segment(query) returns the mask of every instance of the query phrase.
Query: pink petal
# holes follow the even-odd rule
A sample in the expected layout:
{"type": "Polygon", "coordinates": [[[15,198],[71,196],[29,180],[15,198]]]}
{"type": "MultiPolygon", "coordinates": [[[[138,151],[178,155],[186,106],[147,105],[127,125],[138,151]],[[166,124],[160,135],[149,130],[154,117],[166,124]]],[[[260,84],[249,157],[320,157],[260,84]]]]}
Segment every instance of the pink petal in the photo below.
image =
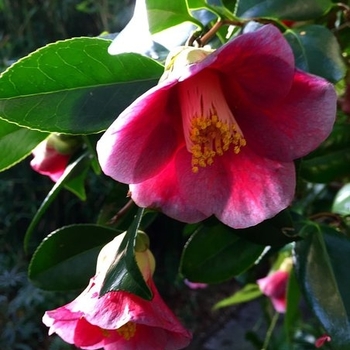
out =
{"type": "Polygon", "coordinates": [[[221,77],[226,94],[226,98],[234,105],[238,105],[243,101],[260,107],[267,107],[279,101],[287,95],[293,82],[294,68],[294,57],[291,49],[283,36],[277,28],[272,25],[267,25],[253,33],[247,33],[236,38],[220,48],[201,62],[189,68],[192,73],[207,68],[216,70],[221,73],[221,77]]]}
{"type": "Polygon", "coordinates": [[[296,71],[292,88],[285,100],[281,104],[262,110],[257,108],[252,104],[244,106],[244,108],[237,110],[236,115],[237,120],[244,133],[248,145],[256,152],[262,155],[276,160],[289,161],[304,156],[317,147],[330,133],[334,124],[336,108],[336,95],[333,86],[321,78],[307,74],[302,72],[296,71]]]}
{"type": "MultiPolygon", "coordinates": [[[[161,208],[164,213],[171,217],[184,222],[197,222],[205,219],[208,215],[204,214],[191,204],[186,193],[181,194],[179,187],[179,179],[182,175],[175,163],[176,155],[161,172],[152,178],[138,184],[131,184],[130,189],[132,197],[136,204],[142,207],[148,207],[157,209],[161,208]]],[[[191,156],[184,147],[176,153],[185,153],[189,163],[186,164],[187,167],[186,172],[191,171],[190,162],[191,156]]]]}
{"type": "Polygon", "coordinates": [[[106,174],[118,181],[126,183],[137,183],[145,180],[153,176],[163,168],[176,150],[179,140],[183,139],[181,124],[181,116],[178,107],[177,101],[172,101],[171,88],[175,83],[167,83],[167,85],[159,85],[149,91],[140,97],[122,113],[110,127],[106,131],[97,144],[97,152],[101,166],[106,174]]]}
{"type": "Polygon", "coordinates": [[[221,212],[214,212],[219,220],[231,227],[238,228],[243,228],[253,226],[265,220],[274,216],[289,205],[293,199],[295,188],[295,168],[292,162],[288,163],[280,162],[265,158],[260,157],[256,154],[247,146],[237,155],[231,154],[231,161],[226,161],[224,165],[227,169],[227,173],[231,181],[229,186],[226,190],[229,196],[223,207],[221,212]]]}
{"type": "Polygon", "coordinates": [[[324,334],[315,341],[315,347],[318,348],[322,347],[326,342],[330,342],[331,341],[331,337],[329,335],[325,334],[324,334]]]}

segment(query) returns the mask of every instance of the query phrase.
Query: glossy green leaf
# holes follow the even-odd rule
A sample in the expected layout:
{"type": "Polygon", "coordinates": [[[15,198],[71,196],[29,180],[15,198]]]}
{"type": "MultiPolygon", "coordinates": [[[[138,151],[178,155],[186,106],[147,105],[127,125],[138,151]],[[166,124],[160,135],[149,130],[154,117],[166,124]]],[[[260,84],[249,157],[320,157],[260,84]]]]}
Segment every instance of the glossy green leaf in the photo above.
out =
{"type": "Polygon", "coordinates": [[[28,251],[31,237],[35,228],[38,224],[42,216],[43,216],[47,209],[56,197],[64,185],[75,178],[80,176],[81,172],[84,171],[90,162],[90,158],[88,154],[84,153],[77,159],[68,165],[65,171],[60,178],[55,184],[42,203],[31,222],[25,234],[24,241],[24,247],[26,251],[28,251]]]}
{"type": "Polygon", "coordinates": [[[300,175],[308,181],[318,183],[326,183],[333,180],[350,174],[350,147],[342,150],[338,151],[331,152],[323,156],[319,156],[314,158],[302,160],[300,167],[300,175]]]}
{"type": "Polygon", "coordinates": [[[287,306],[285,315],[284,320],[284,327],[285,333],[289,342],[291,342],[294,334],[295,326],[300,316],[300,305],[301,294],[297,279],[294,270],[292,270],[289,277],[287,288],[287,294],[286,298],[287,302],[287,306]]]}
{"type": "Polygon", "coordinates": [[[243,18],[268,17],[275,17],[280,19],[297,20],[305,20],[317,18],[328,12],[332,7],[332,2],[329,0],[295,0],[291,1],[279,0],[238,0],[236,11],[236,15],[243,18]]]}
{"type": "Polygon", "coordinates": [[[332,208],[332,212],[338,213],[342,215],[350,215],[350,183],[347,183],[339,190],[334,199],[333,205],[332,208]]]}
{"type": "Polygon", "coordinates": [[[163,67],[155,61],[138,54],[130,53],[112,56],[106,51],[111,41],[98,38],[75,38],[48,45],[19,60],[5,71],[0,77],[0,117],[22,126],[44,131],[77,134],[86,134],[99,132],[107,128],[118,115],[125,108],[146,90],[155,85],[163,71],[163,67]]]}
{"type": "Polygon", "coordinates": [[[113,239],[122,232],[113,229],[91,224],[82,224],[63,227],[53,232],[47,236],[36,250],[30,263],[29,270],[29,278],[35,285],[41,289],[63,291],[84,288],[88,283],[90,278],[94,275],[97,257],[102,247],[113,239]]]}
{"type": "Polygon", "coordinates": [[[186,0],[167,1],[161,0],[146,0],[147,11],[148,13],[149,29],[152,34],[154,34],[166,29],[180,24],[184,22],[192,22],[201,28],[201,23],[196,20],[195,18],[190,15],[187,5],[186,0]]]}
{"type": "Polygon", "coordinates": [[[213,308],[216,309],[227,307],[235,305],[253,300],[261,296],[263,294],[262,293],[257,284],[246,284],[242,289],[238,291],[234,294],[222,300],[215,304],[213,308]]]}
{"type": "Polygon", "coordinates": [[[139,296],[147,300],[152,300],[152,293],[143,278],[135,259],[134,251],[138,229],[139,229],[144,210],[140,208],[132,224],[129,228],[119,248],[114,261],[108,270],[100,291],[101,296],[108,292],[122,290],[130,292],[139,296]]]}
{"type": "Polygon", "coordinates": [[[192,281],[207,283],[218,283],[229,279],[240,274],[249,268],[261,254],[264,249],[264,245],[257,245],[235,235],[233,229],[221,224],[217,224],[212,226],[200,226],[187,242],[182,255],[180,270],[184,277],[192,281]]]}
{"type": "Polygon", "coordinates": [[[338,81],[344,77],[346,72],[346,68],[341,54],[341,50],[336,38],[328,29],[320,25],[308,25],[289,30],[285,33],[285,37],[291,46],[294,54],[297,67],[303,70],[322,77],[334,83],[338,81]]]}
{"type": "Polygon", "coordinates": [[[31,130],[26,128],[22,128],[16,125],[0,119],[0,171],[6,170],[19,162],[28,156],[35,147],[48,136],[48,134],[34,130],[31,130]]]}
{"type": "Polygon", "coordinates": [[[295,246],[295,270],[305,298],[307,299],[312,308],[314,313],[320,321],[326,332],[332,339],[332,348],[339,350],[345,350],[350,348],[350,296],[349,292],[350,288],[349,270],[350,262],[350,239],[339,232],[327,226],[315,224],[306,228],[303,234],[304,240],[297,242],[295,246]]]}

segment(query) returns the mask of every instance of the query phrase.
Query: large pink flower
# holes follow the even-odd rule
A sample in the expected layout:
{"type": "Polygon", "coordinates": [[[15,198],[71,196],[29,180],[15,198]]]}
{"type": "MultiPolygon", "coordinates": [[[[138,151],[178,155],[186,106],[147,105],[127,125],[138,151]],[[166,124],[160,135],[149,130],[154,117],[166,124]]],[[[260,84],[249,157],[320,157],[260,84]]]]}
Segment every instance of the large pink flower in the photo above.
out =
{"type": "MultiPolygon", "coordinates": [[[[96,275],[91,279],[87,288],[74,300],[66,305],[44,313],[43,322],[50,328],[49,334],[56,333],[67,342],[83,349],[99,349],[103,347],[106,350],[172,350],[181,349],[189,344],[191,337],[190,333],[182,326],[160,297],[151,277],[152,273],[153,257],[150,250],[140,253],[136,253],[136,259],[147,282],[153,294],[153,300],[147,301],[128,292],[121,291],[111,292],[99,297],[102,282],[111,260],[115,256],[115,251],[107,254],[102,259],[100,254],[96,275]],[[101,262],[105,267],[98,267],[101,262]]],[[[121,242],[118,235],[117,242],[121,242]]]]}
{"type": "Polygon", "coordinates": [[[184,222],[196,222],[213,215],[229,226],[236,228],[249,227],[273,216],[291,203],[295,188],[295,172],[293,160],[307,154],[318,146],[329,134],[334,122],[336,107],[336,96],[333,86],[323,79],[295,69],[293,54],[290,47],[278,29],[271,25],[266,25],[257,31],[239,36],[211,54],[203,52],[202,59],[178,69],[175,56],[175,68],[163,81],[140,97],[121,114],[100,139],[97,148],[100,163],[104,172],[118,181],[129,184],[132,197],[139,206],[158,208],[171,217],[184,222]]]}
{"type": "Polygon", "coordinates": [[[257,280],[257,283],[262,293],[269,297],[276,311],[280,313],[285,313],[287,304],[286,297],[288,280],[289,278],[289,272],[282,270],[278,270],[261,279],[257,280]]]}

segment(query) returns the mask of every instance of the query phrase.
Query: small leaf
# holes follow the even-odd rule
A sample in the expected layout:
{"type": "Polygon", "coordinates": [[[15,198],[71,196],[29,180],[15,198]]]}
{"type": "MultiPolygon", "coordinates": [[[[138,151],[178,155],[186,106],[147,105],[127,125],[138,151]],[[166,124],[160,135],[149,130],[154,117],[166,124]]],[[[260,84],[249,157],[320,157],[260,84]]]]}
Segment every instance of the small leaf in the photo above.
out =
{"type": "Polygon", "coordinates": [[[339,190],[334,199],[333,205],[332,208],[332,212],[338,213],[342,215],[350,215],[350,183],[347,183],[339,190]]]}
{"type": "Polygon", "coordinates": [[[291,1],[279,0],[238,0],[236,11],[236,15],[243,18],[268,17],[275,17],[280,19],[297,20],[301,21],[320,17],[329,11],[333,5],[330,0],[295,0],[291,1]]]}
{"type": "Polygon", "coordinates": [[[320,25],[308,25],[289,30],[285,33],[285,37],[292,48],[295,58],[297,67],[303,70],[322,77],[334,83],[337,82],[345,76],[346,68],[341,54],[341,50],[336,38],[328,29],[320,25]]]}
{"type": "Polygon", "coordinates": [[[28,253],[30,240],[34,229],[37,225],[49,206],[57,196],[60,191],[65,184],[69,181],[80,175],[82,169],[86,169],[86,165],[90,163],[90,159],[88,154],[84,153],[77,159],[68,165],[65,171],[60,178],[55,184],[42,203],[31,222],[25,234],[24,241],[24,248],[28,253]]]}
{"type": "Polygon", "coordinates": [[[31,130],[26,128],[22,128],[16,125],[0,119],[0,171],[5,170],[13,166],[27,157],[36,146],[48,136],[48,134],[34,130],[31,130]]]}
{"type": "Polygon", "coordinates": [[[118,115],[124,109],[145,91],[156,84],[163,71],[163,67],[152,59],[133,53],[122,54],[114,56],[109,55],[107,51],[111,41],[99,38],[75,38],[50,44],[34,52],[18,61],[0,75],[0,117],[16,124],[42,131],[76,134],[84,134],[95,133],[106,129],[118,115]]]}
{"type": "Polygon", "coordinates": [[[220,301],[214,305],[213,309],[217,309],[225,307],[231,306],[250,301],[259,297],[263,294],[262,293],[257,284],[246,284],[243,288],[231,296],[220,301]]]}
{"type": "Polygon", "coordinates": [[[102,296],[108,292],[122,290],[135,294],[147,300],[152,300],[152,293],[145,281],[139,269],[135,259],[134,250],[137,234],[141,221],[144,210],[140,208],[132,224],[129,228],[119,248],[114,261],[111,265],[106,274],[106,276],[101,288],[100,295],[102,296]]]}
{"type": "Polygon", "coordinates": [[[201,27],[201,23],[191,16],[188,9],[187,4],[185,0],[179,0],[167,2],[163,0],[146,0],[147,11],[148,13],[149,29],[152,34],[157,33],[169,28],[183,23],[184,22],[191,22],[195,24],[199,27],[201,27]]]}
{"type": "Polygon", "coordinates": [[[350,348],[350,324],[349,320],[350,312],[350,282],[348,270],[350,263],[350,239],[333,229],[327,226],[313,224],[313,226],[308,226],[303,231],[304,240],[297,242],[295,246],[295,270],[304,295],[311,306],[315,314],[323,326],[327,334],[331,335],[333,347],[338,350],[345,350],[350,348]]]}
{"type": "Polygon", "coordinates": [[[113,239],[122,232],[113,229],[91,224],[82,224],[63,227],[53,232],[45,238],[35,252],[30,263],[29,270],[29,278],[35,285],[41,289],[63,291],[84,288],[88,283],[90,278],[94,275],[97,257],[102,247],[113,239]]]}
{"type": "Polygon", "coordinates": [[[187,280],[205,283],[218,283],[229,279],[243,272],[253,265],[264,249],[264,246],[255,244],[237,236],[231,228],[221,224],[217,224],[213,226],[206,226],[202,225],[191,237],[186,244],[182,255],[180,271],[187,280]]]}

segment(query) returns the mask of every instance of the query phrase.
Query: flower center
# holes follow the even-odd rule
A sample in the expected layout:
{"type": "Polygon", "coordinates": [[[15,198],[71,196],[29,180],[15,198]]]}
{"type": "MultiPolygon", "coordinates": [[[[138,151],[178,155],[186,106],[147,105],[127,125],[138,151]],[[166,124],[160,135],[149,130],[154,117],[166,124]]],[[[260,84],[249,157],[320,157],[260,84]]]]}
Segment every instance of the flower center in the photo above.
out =
{"type": "Polygon", "coordinates": [[[121,336],[126,340],[130,340],[135,335],[136,331],[136,324],[132,322],[129,322],[124,325],[116,330],[120,336],[121,336]]]}
{"type": "Polygon", "coordinates": [[[199,167],[204,167],[213,164],[215,156],[220,156],[231,148],[235,154],[239,153],[242,147],[246,145],[246,141],[225,99],[219,79],[218,75],[213,72],[202,72],[180,83],[180,92],[181,108],[183,120],[183,126],[187,149],[192,155],[192,170],[195,174],[199,171],[199,167]]]}

